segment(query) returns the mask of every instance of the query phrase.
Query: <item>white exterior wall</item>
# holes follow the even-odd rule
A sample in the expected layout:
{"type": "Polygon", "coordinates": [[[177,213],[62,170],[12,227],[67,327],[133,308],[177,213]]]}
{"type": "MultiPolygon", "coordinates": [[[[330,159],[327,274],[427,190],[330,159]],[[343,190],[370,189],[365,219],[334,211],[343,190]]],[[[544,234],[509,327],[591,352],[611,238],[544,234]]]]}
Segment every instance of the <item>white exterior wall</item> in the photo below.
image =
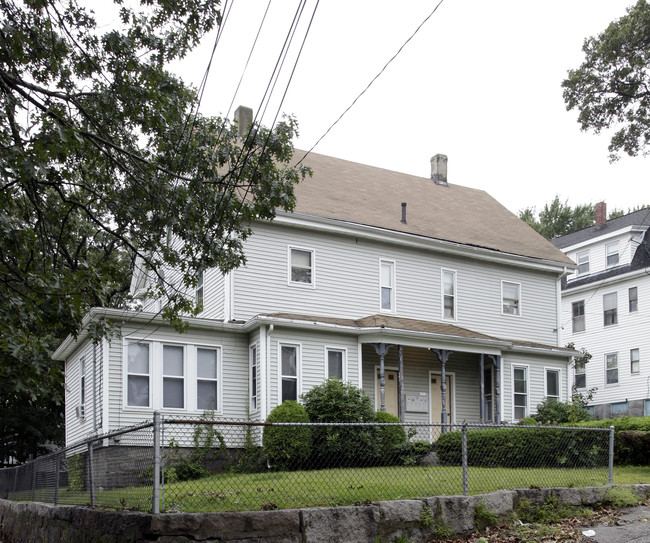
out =
{"type": "Polygon", "coordinates": [[[549,273],[463,258],[350,237],[306,231],[275,224],[258,225],[246,245],[247,265],[234,272],[234,319],[247,320],[260,313],[289,312],[330,317],[359,318],[380,313],[379,280],[380,259],[395,261],[395,288],[396,310],[393,314],[404,317],[442,322],[441,268],[455,270],[457,277],[457,320],[444,321],[489,335],[557,345],[557,276],[549,273]],[[288,247],[312,249],[314,253],[314,286],[288,285],[288,247]],[[519,283],[521,287],[521,316],[502,315],[501,284],[503,280],[519,283]]]}

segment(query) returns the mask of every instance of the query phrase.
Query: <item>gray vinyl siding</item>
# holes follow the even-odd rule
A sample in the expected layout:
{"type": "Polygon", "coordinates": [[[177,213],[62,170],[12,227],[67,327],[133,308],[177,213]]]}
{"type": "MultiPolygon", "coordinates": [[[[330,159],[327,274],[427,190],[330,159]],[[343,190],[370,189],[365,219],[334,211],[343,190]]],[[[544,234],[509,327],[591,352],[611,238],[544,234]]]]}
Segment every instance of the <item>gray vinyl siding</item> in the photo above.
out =
{"type": "Polygon", "coordinates": [[[379,264],[382,259],[395,261],[396,316],[442,322],[441,268],[455,270],[457,274],[457,320],[453,324],[497,337],[510,338],[557,345],[557,276],[550,273],[456,257],[430,251],[418,250],[345,236],[306,231],[275,224],[259,224],[246,245],[247,265],[234,272],[234,318],[245,320],[261,313],[288,312],[331,317],[358,318],[380,313],[379,286],[379,264]],[[314,250],[314,288],[288,285],[288,250],[290,246],[314,250]],[[501,280],[521,283],[521,316],[502,315],[501,280]]]}

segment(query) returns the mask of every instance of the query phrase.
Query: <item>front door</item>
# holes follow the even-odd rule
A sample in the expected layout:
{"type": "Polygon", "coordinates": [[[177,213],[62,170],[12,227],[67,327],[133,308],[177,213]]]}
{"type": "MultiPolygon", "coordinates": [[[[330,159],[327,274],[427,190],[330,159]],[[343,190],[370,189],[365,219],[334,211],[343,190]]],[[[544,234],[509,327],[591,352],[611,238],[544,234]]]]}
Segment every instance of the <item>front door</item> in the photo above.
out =
{"type": "MultiPolygon", "coordinates": [[[[438,424],[442,422],[442,402],[441,379],[441,374],[431,374],[430,392],[431,404],[431,420],[433,424],[438,424]]],[[[450,406],[452,405],[451,399],[452,391],[452,376],[447,374],[446,378],[447,390],[445,403],[447,415],[447,423],[452,423],[452,415],[450,406]]]]}
{"type": "MultiPolygon", "coordinates": [[[[385,402],[386,412],[398,416],[398,400],[399,396],[398,385],[398,372],[393,370],[385,370],[385,402]]],[[[380,375],[377,371],[376,389],[377,405],[379,410],[381,406],[380,391],[380,375]]]]}

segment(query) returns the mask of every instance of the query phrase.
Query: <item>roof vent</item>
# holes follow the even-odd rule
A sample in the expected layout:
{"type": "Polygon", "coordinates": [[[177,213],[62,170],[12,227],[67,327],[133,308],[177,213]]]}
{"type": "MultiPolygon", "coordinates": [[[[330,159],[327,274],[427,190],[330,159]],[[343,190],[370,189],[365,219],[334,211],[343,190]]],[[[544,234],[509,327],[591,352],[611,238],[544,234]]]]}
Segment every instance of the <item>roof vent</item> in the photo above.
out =
{"type": "Polygon", "coordinates": [[[245,139],[248,135],[250,129],[253,122],[253,109],[245,106],[239,106],[234,113],[234,120],[238,125],[238,134],[241,139],[245,139]]]}
{"type": "Polygon", "coordinates": [[[406,224],[407,224],[406,215],[407,202],[403,202],[401,203],[402,209],[402,214],[401,223],[406,224]]]}
{"type": "Polygon", "coordinates": [[[435,154],[431,159],[431,178],[436,184],[444,186],[448,186],[447,175],[447,164],[448,160],[447,155],[441,154],[435,154]]]}

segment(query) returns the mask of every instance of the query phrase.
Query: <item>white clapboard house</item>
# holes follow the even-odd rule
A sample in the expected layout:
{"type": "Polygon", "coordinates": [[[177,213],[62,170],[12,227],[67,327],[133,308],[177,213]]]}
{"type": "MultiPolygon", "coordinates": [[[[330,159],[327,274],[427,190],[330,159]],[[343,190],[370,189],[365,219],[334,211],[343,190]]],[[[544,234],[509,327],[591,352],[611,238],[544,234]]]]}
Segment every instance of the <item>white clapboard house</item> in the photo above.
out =
{"type": "MultiPolygon", "coordinates": [[[[164,414],[196,417],[208,408],[218,417],[263,420],[275,406],[288,399],[294,400],[329,377],[337,377],[366,390],[376,406],[411,422],[516,421],[531,414],[547,395],[566,401],[572,384],[568,373],[574,351],[564,348],[559,339],[561,278],[576,268],[572,260],[483,191],[447,183],[447,157],[437,154],[431,161],[431,175],[413,176],[312,153],[304,161],[315,173],[296,188],[297,204],[294,213],[280,212],[272,222],[259,221],[245,246],[247,264],[225,276],[217,270],[207,270],[194,296],[202,297],[203,311],[197,318],[188,318],[188,332],[178,333],[156,314],[161,302],[144,298],[142,312],[92,309],[79,336],[67,338],[54,355],[65,362],[67,443],[75,442],[93,432],[106,432],[150,418],[156,409],[164,414]],[[93,345],[86,326],[95,319],[109,319],[120,334],[93,345]]],[[[139,266],[132,282],[133,295],[140,296],[153,279],[139,266]]]]}
{"type": "Polygon", "coordinates": [[[607,221],[606,204],[602,201],[596,205],[596,220],[594,226],[553,239],[553,243],[577,263],[577,269],[567,277],[562,292],[562,336],[566,342],[572,342],[578,348],[584,348],[593,356],[586,365],[577,368],[572,378],[580,391],[584,393],[596,388],[590,407],[597,419],[628,415],[639,416],[650,415],[650,237],[650,207],[607,221]]]}

